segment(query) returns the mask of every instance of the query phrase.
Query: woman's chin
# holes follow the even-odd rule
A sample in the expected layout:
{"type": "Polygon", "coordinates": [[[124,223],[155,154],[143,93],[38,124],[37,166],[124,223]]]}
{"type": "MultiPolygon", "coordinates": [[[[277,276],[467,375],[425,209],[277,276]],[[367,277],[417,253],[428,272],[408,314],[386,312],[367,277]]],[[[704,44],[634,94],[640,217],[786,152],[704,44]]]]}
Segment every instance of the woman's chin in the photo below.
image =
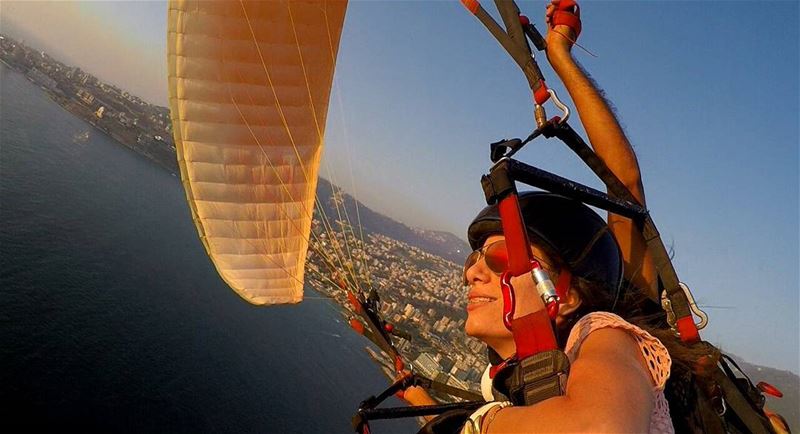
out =
{"type": "Polygon", "coordinates": [[[468,336],[482,340],[487,336],[487,331],[485,326],[486,325],[474,320],[470,321],[469,315],[465,324],[465,332],[468,336]]]}
{"type": "Polygon", "coordinates": [[[465,325],[465,333],[469,336],[480,340],[485,343],[514,336],[502,326],[502,321],[498,319],[499,325],[495,322],[488,324],[484,321],[480,321],[476,318],[468,316],[465,325]]]}
{"type": "Polygon", "coordinates": [[[472,326],[470,322],[468,317],[467,320],[465,324],[465,332],[467,336],[478,338],[478,337],[475,333],[476,331],[473,325],[472,326]]]}

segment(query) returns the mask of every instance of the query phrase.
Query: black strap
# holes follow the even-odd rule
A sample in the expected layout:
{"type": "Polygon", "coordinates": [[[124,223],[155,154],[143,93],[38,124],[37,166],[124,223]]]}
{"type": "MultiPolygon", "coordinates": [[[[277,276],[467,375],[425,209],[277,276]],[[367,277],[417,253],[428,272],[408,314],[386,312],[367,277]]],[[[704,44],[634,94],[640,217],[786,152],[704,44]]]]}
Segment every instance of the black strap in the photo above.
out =
{"type": "Polygon", "coordinates": [[[550,350],[541,352],[521,360],[508,363],[505,368],[495,374],[492,384],[492,391],[496,400],[508,400],[518,406],[529,406],[550,398],[565,395],[565,379],[569,372],[570,365],[566,354],[560,350],[550,350]]]}
{"type": "MultiPolygon", "coordinates": [[[[675,314],[679,318],[691,316],[691,309],[688,299],[680,286],[678,277],[666,248],[655,225],[650,216],[646,215],[642,221],[634,221],[639,225],[662,282],[675,314]]],[[[579,156],[584,162],[604,183],[613,196],[634,203],[640,204],[630,191],[597,155],[572,127],[565,123],[549,122],[550,128],[544,130],[543,134],[547,137],[557,137],[579,156]]],[[[658,294],[649,294],[651,299],[658,301],[658,294]]]]}
{"type": "Polygon", "coordinates": [[[769,420],[746,398],[744,393],[740,389],[734,382],[731,377],[736,378],[724,360],[720,360],[721,368],[714,369],[712,375],[713,380],[721,387],[724,398],[729,410],[732,410],[745,426],[752,433],[773,433],[769,420]]]}
{"type": "Polygon", "coordinates": [[[468,420],[474,409],[454,409],[441,414],[427,423],[419,430],[417,434],[456,434],[460,433],[465,424],[468,420]]]}
{"type": "Polygon", "coordinates": [[[498,9],[509,29],[504,30],[478,2],[473,13],[509,54],[522,70],[533,92],[545,85],[543,75],[533,57],[522,32],[522,26],[519,20],[518,8],[511,2],[497,2],[498,9]],[[513,4],[507,6],[503,3],[513,4]]]}

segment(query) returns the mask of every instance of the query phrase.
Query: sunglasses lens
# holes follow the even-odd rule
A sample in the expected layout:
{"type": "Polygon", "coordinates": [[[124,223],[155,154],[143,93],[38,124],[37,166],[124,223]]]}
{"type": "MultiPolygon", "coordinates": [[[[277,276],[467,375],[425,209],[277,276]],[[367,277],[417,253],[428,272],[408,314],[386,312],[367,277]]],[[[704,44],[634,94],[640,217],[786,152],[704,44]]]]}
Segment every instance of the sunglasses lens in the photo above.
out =
{"type": "Polygon", "coordinates": [[[487,247],[484,253],[486,264],[490,270],[497,274],[501,274],[507,270],[508,266],[508,254],[505,241],[500,241],[487,246],[487,247]]]}
{"type": "Polygon", "coordinates": [[[464,284],[468,284],[468,280],[466,276],[467,271],[484,256],[487,267],[494,273],[499,275],[506,271],[508,267],[508,254],[505,241],[501,240],[484,247],[483,249],[474,251],[468,256],[465,262],[463,272],[463,278],[464,284]]]}

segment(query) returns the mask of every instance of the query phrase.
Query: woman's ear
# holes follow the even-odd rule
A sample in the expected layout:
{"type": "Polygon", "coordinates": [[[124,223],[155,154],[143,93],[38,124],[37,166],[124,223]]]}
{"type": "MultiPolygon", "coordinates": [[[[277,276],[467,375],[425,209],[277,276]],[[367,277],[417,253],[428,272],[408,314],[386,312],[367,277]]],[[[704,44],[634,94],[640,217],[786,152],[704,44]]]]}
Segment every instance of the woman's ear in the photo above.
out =
{"type": "Polygon", "coordinates": [[[576,311],[582,304],[582,300],[579,295],[577,291],[570,287],[565,296],[560,300],[559,315],[564,317],[568,316],[576,311]]]}

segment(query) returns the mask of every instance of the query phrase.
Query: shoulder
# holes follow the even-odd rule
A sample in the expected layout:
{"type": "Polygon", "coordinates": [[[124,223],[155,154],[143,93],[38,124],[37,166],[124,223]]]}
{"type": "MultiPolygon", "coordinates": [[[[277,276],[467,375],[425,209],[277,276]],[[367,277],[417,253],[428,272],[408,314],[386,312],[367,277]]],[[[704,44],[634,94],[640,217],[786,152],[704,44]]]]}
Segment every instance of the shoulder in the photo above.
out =
{"type": "Polygon", "coordinates": [[[567,356],[573,364],[579,357],[585,358],[586,354],[618,361],[624,361],[633,357],[648,373],[653,386],[658,390],[662,391],[670,374],[671,364],[671,359],[665,346],[657,339],[641,328],[626,321],[617,315],[607,312],[593,312],[580,319],[572,328],[565,349],[567,356]]]}
{"type": "Polygon", "coordinates": [[[570,360],[570,370],[567,382],[566,397],[579,409],[583,409],[594,417],[602,420],[605,425],[599,427],[594,431],[615,432],[647,432],[651,415],[656,404],[657,393],[654,389],[654,383],[640,352],[640,347],[635,335],[622,326],[623,320],[615,315],[607,317],[591,314],[576,323],[572,330],[567,348],[567,354],[570,360]]]}

